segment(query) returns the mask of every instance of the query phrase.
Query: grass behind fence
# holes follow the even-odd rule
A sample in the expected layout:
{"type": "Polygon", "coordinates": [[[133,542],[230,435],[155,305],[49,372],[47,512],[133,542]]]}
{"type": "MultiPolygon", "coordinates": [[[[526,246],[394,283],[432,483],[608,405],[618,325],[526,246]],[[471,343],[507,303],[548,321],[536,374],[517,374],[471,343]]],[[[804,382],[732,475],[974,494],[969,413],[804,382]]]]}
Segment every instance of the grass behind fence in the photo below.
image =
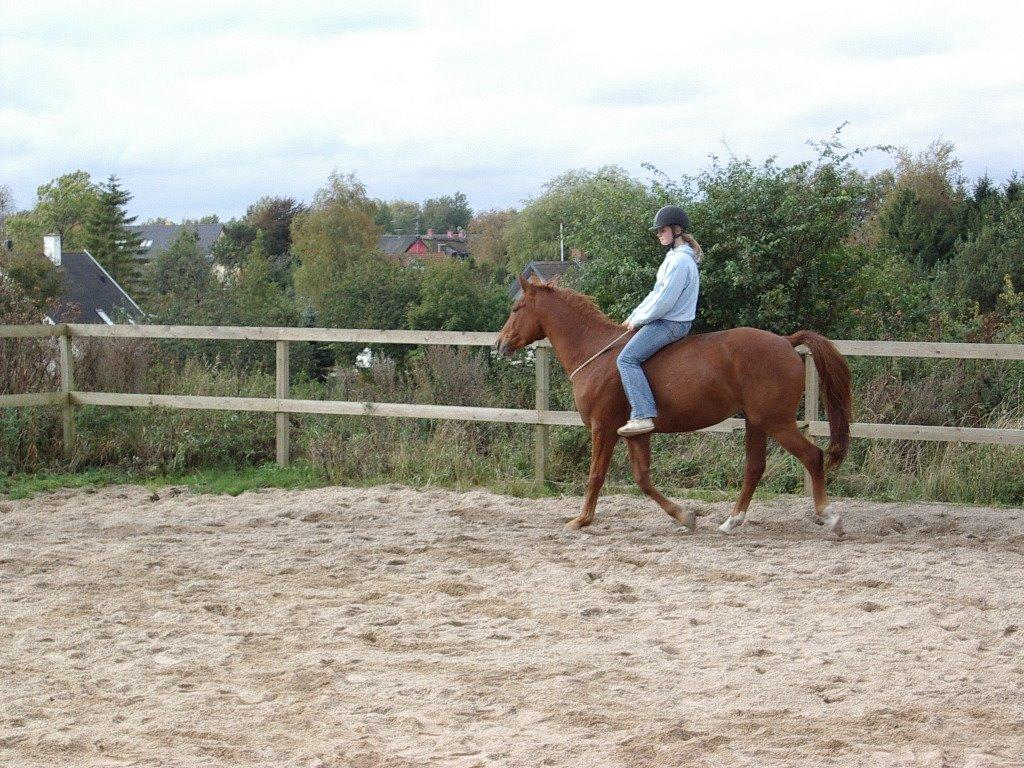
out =
{"type": "MultiPolygon", "coordinates": [[[[84,484],[132,479],[184,481],[195,487],[230,491],[265,485],[370,484],[393,482],[461,488],[481,486],[505,493],[532,495],[538,492],[533,483],[533,427],[521,425],[338,416],[294,415],[291,447],[299,468],[289,474],[269,470],[274,458],[274,420],[271,414],[86,407],[77,412],[79,446],[70,468],[62,456],[60,415],[56,407],[0,410],[0,493],[32,488],[32,476],[47,479],[33,487],[50,487],[71,469],[84,484]]],[[[856,420],[1019,428],[1024,424],[1023,365],[980,361],[932,361],[850,358],[855,375],[856,420]]],[[[1024,447],[854,439],[847,462],[830,480],[830,493],[890,499],[923,499],[982,504],[1024,504],[1024,447]]],[[[431,347],[412,356],[404,366],[381,359],[368,371],[340,367],[327,381],[293,380],[291,396],[299,398],[533,408],[534,374],[530,360],[491,360],[483,349],[431,347]]],[[[208,358],[177,365],[153,342],[105,341],[85,344],[76,366],[77,385],[85,390],[232,396],[274,396],[274,374],[208,358]]],[[[672,494],[732,495],[742,483],[744,451],[742,434],[655,435],[652,471],[657,484],[672,494]]],[[[581,428],[552,428],[548,492],[582,494],[589,465],[589,435],[581,428]]],[[[803,472],[796,460],[771,443],[761,490],[770,493],[802,492],[803,472]]],[[[609,488],[633,487],[624,447],[618,446],[609,476],[609,488]]],[[[552,409],[571,409],[571,395],[563,372],[552,370],[552,409]]],[[[32,382],[5,381],[6,391],[56,389],[59,382],[36,373],[32,382]]],[[[28,374],[39,369],[26,365],[11,369],[28,374]]]]}

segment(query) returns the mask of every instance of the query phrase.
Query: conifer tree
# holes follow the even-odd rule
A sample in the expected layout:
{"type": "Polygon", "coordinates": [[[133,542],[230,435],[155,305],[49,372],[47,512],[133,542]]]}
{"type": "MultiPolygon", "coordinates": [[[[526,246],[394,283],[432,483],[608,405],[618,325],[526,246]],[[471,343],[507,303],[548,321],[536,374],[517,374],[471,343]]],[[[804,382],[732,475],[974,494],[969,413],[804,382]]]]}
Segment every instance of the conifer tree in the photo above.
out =
{"type": "Polygon", "coordinates": [[[137,219],[127,215],[126,206],[131,199],[131,194],[120,186],[120,182],[115,175],[111,175],[105,184],[101,184],[98,201],[90,210],[85,222],[83,239],[86,250],[124,287],[132,282],[135,256],[141,244],[141,239],[127,228],[137,219]]]}

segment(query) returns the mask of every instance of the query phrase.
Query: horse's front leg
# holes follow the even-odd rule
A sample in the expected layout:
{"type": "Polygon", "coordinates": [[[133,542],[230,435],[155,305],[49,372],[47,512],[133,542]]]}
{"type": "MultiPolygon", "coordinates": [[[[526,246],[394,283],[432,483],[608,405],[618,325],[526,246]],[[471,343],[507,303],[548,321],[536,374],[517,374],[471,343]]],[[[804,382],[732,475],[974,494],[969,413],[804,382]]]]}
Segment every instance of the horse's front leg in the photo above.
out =
{"type": "Polygon", "coordinates": [[[680,523],[687,534],[696,531],[696,515],[694,511],[684,509],[660,493],[651,480],[650,473],[651,445],[651,434],[643,434],[626,440],[627,447],[635,481],[644,493],[661,506],[663,510],[680,523]]]}
{"type": "Polygon", "coordinates": [[[588,525],[593,521],[598,497],[605,480],[607,470],[611,460],[614,448],[618,438],[615,428],[603,425],[592,429],[592,451],[590,471],[586,495],[582,511],[579,516],[565,525],[568,530],[577,530],[588,525]]]}

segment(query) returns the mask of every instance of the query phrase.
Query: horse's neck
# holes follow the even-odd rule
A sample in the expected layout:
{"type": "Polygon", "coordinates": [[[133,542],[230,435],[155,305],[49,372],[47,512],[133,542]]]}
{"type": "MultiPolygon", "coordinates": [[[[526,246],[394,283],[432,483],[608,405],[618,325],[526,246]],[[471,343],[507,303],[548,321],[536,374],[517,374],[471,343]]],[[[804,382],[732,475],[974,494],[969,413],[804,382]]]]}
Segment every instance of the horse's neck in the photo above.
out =
{"type": "Polygon", "coordinates": [[[559,305],[544,320],[544,329],[556,356],[568,376],[579,366],[625,331],[623,327],[617,326],[600,318],[585,316],[565,305],[559,305]]]}

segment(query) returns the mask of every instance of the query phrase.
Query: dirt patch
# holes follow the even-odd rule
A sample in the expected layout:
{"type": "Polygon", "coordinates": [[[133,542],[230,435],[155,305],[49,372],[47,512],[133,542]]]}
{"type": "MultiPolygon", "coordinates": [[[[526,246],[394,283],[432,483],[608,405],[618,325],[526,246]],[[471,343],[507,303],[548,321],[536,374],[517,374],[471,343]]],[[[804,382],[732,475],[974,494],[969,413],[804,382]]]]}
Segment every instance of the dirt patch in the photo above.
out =
{"type": "Polygon", "coordinates": [[[881,504],[839,499],[849,536],[839,542],[809,520],[804,498],[754,502],[748,523],[729,539],[715,532],[729,505],[705,504],[698,534],[686,537],[656,506],[637,496],[603,498],[593,528],[567,535],[561,525],[579,511],[580,498],[533,500],[390,486],[251,493],[231,498],[118,487],[89,494],[64,491],[0,505],[0,765],[9,766],[619,766],[749,765],[1010,766],[1024,754],[1023,512],[926,504],[881,504]]]}

